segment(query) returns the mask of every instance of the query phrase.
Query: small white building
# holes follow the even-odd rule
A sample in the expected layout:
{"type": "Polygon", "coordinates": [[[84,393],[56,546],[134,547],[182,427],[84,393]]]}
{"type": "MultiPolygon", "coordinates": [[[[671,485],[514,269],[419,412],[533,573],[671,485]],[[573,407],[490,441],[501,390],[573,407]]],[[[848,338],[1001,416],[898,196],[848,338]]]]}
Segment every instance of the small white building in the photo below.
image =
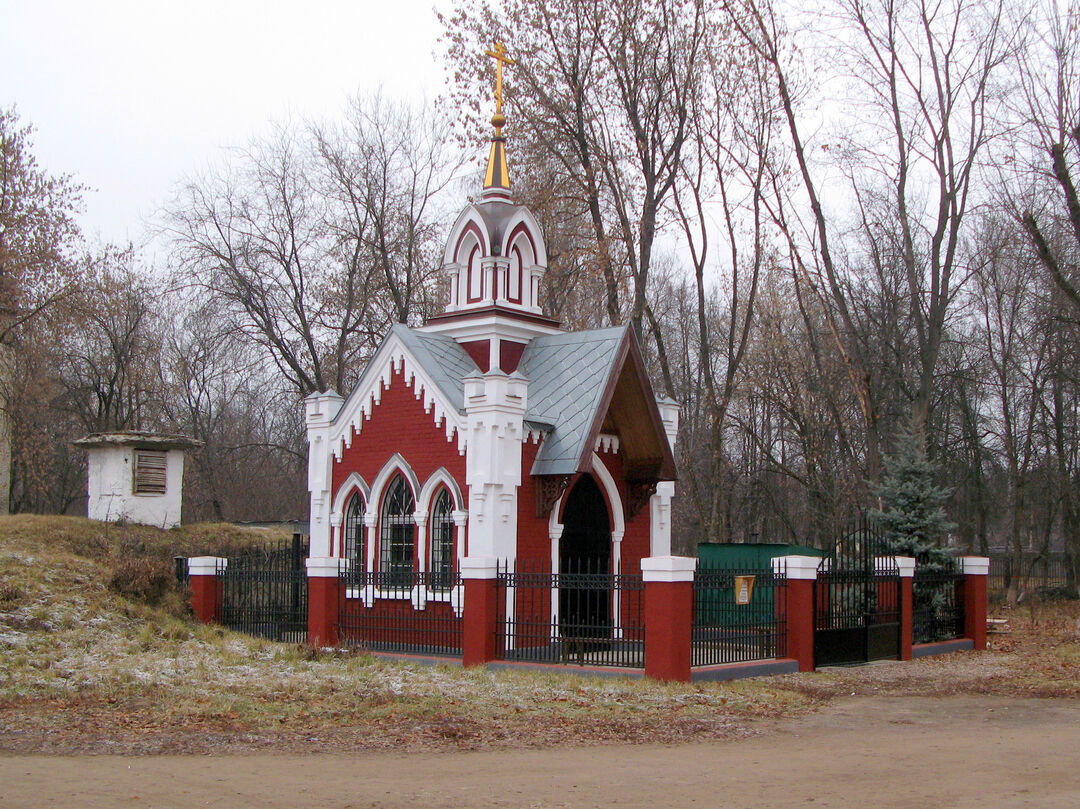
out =
{"type": "Polygon", "coordinates": [[[93,433],[73,443],[88,451],[88,493],[87,514],[89,518],[109,522],[123,521],[169,528],[181,523],[182,493],[185,451],[199,446],[203,443],[184,436],[131,432],[93,433]]]}

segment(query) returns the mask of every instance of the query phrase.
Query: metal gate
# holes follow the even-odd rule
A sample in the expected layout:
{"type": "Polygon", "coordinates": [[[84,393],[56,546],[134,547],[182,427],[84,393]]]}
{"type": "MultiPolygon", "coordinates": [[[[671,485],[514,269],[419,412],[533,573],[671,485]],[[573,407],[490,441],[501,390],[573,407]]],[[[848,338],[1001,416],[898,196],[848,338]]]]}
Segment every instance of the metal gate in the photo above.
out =
{"type": "Polygon", "coordinates": [[[559,572],[553,572],[549,563],[520,561],[510,564],[500,563],[496,585],[498,618],[495,638],[497,654],[505,660],[634,668],[644,667],[644,582],[635,562],[633,571],[625,561],[620,573],[610,573],[610,560],[564,559],[559,572]]]}
{"type": "Polygon", "coordinates": [[[297,643],[306,642],[308,591],[304,561],[308,554],[307,542],[297,533],[290,541],[272,549],[261,549],[229,558],[227,564],[219,571],[221,603],[217,612],[220,622],[231,629],[271,640],[297,643]]]}
{"type": "Polygon", "coordinates": [[[863,515],[819,563],[814,603],[815,611],[814,655],[816,667],[860,663],[882,659],[898,659],[900,652],[900,603],[901,593],[899,571],[894,557],[890,554],[881,527],[863,515]]]}

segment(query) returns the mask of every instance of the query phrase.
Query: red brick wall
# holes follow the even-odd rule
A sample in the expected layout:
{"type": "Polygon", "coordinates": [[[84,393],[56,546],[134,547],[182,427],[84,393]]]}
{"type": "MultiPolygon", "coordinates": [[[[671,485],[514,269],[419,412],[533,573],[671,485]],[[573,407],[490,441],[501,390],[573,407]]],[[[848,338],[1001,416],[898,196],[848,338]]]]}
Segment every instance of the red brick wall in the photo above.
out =
{"type": "Polygon", "coordinates": [[[371,607],[366,607],[357,599],[347,598],[340,618],[339,641],[358,644],[362,646],[381,643],[437,647],[447,651],[462,648],[462,619],[456,616],[448,603],[428,601],[423,611],[416,611],[409,599],[377,599],[371,607]]]}
{"type": "Polygon", "coordinates": [[[537,453],[541,445],[527,440],[522,449],[522,483],[518,493],[518,531],[517,554],[519,560],[523,560],[530,565],[542,562],[550,563],[551,553],[551,545],[548,530],[548,517],[536,518],[536,488],[534,480],[530,474],[537,453]]]}
{"type": "MultiPolygon", "coordinates": [[[[370,486],[379,472],[394,453],[400,453],[412,468],[421,486],[438,467],[445,467],[458,484],[463,496],[467,498],[465,479],[465,457],[459,454],[456,430],[448,442],[444,426],[436,426],[434,416],[424,410],[423,402],[416,398],[415,384],[407,384],[402,373],[394,372],[389,389],[383,389],[380,403],[374,407],[371,418],[365,421],[359,434],[354,433],[351,446],[344,449],[341,460],[333,463],[333,489],[335,493],[351,473],[358,472],[370,486]]],[[[418,548],[418,555],[426,545],[426,540],[418,548]]],[[[378,508],[378,504],[372,503],[367,508],[378,508]]]]}
{"type": "Polygon", "coordinates": [[[490,360],[490,340],[487,340],[465,342],[460,344],[477,365],[480,370],[485,373],[489,370],[490,360]]]}
{"type": "Polygon", "coordinates": [[[507,373],[511,373],[517,369],[526,344],[514,342],[506,340],[501,340],[499,348],[500,350],[500,369],[507,373]]]}

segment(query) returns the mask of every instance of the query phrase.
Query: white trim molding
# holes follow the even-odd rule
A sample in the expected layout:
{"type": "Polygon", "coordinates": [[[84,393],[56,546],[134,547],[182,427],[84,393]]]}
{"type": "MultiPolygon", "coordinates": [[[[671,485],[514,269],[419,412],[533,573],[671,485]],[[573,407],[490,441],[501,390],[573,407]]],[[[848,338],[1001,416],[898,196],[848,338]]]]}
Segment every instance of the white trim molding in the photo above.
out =
{"type": "Polygon", "coordinates": [[[329,426],[327,448],[337,460],[341,460],[345,448],[350,447],[355,433],[360,434],[366,421],[370,420],[376,406],[380,405],[383,392],[392,386],[395,374],[400,373],[406,386],[411,386],[416,399],[422,402],[425,412],[431,415],[435,426],[444,429],[447,442],[452,441],[456,432],[459,452],[466,450],[462,416],[446,398],[400,336],[391,331],[364,371],[360,381],[340,407],[329,426]]]}
{"type": "Polygon", "coordinates": [[[439,466],[425,481],[417,494],[416,504],[418,508],[430,512],[433,498],[440,485],[444,485],[450,492],[454,505],[454,511],[462,511],[465,507],[465,502],[458,483],[445,467],[439,466]]]}
{"type": "Polygon", "coordinates": [[[308,578],[336,578],[340,573],[348,571],[351,560],[339,557],[309,557],[305,561],[308,578]]]}

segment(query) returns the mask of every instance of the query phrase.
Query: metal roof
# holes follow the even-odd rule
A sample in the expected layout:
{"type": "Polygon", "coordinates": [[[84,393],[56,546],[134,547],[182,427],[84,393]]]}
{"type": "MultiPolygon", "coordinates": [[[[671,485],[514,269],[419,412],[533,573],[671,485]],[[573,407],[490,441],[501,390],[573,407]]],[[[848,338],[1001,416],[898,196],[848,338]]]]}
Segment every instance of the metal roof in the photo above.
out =
{"type": "MultiPolygon", "coordinates": [[[[531,470],[532,475],[567,475],[575,473],[587,449],[586,445],[599,416],[605,393],[611,383],[621,348],[628,335],[628,325],[609,328],[536,337],[525,347],[517,371],[528,380],[526,426],[546,433],[531,470]]],[[[478,367],[465,350],[451,337],[418,331],[397,323],[392,329],[434,383],[451,406],[464,413],[464,378],[479,371],[478,367]]]]}
{"type": "Polygon", "coordinates": [[[464,392],[463,377],[479,371],[476,364],[463,348],[452,338],[435,334],[420,332],[401,324],[394,324],[391,333],[397,335],[418,361],[452,406],[464,414],[464,392]]]}
{"type": "Polygon", "coordinates": [[[611,328],[537,337],[527,345],[518,368],[529,381],[527,419],[531,421],[552,424],[553,428],[543,441],[532,469],[533,475],[572,474],[576,471],[627,328],[623,326],[611,328]]]}

